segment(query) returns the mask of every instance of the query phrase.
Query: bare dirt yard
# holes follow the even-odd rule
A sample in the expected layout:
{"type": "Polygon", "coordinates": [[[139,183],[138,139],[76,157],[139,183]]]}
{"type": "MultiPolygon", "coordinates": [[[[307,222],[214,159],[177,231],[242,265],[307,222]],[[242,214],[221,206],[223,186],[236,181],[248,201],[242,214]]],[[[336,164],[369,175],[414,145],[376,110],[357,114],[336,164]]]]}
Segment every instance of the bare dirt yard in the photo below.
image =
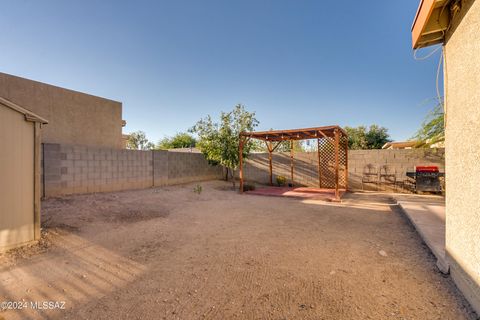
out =
{"type": "Polygon", "coordinates": [[[471,310],[450,279],[437,272],[434,259],[413,228],[394,206],[388,196],[371,194],[347,194],[341,204],[304,200],[236,194],[224,181],[202,182],[203,190],[200,195],[192,192],[196,184],[125,192],[71,196],[43,201],[44,239],[37,245],[0,255],[0,301],[66,302],[63,310],[61,304],[50,310],[33,309],[31,305],[21,310],[5,310],[0,312],[0,318],[11,319],[476,319],[471,310]]]}

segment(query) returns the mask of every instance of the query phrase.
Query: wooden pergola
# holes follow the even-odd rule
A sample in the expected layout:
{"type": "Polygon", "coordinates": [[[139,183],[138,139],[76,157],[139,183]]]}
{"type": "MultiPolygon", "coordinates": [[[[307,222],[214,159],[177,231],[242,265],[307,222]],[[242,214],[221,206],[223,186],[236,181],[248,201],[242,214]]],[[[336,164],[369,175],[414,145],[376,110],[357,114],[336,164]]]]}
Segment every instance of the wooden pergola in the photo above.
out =
{"type": "Polygon", "coordinates": [[[240,192],[243,193],[244,178],[243,171],[243,149],[245,144],[251,139],[263,140],[266,144],[269,155],[269,171],[270,185],[273,185],[273,173],[272,154],[280,144],[281,142],[290,141],[290,171],[292,188],[294,184],[294,159],[293,140],[299,140],[316,139],[318,148],[318,172],[319,188],[335,189],[335,200],[340,200],[339,190],[341,185],[346,191],[348,184],[348,137],[346,131],[338,126],[329,126],[310,128],[287,130],[278,130],[251,132],[244,132],[240,133],[239,151],[239,161],[240,169],[239,173],[240,183],[240,192]],[[340,177],[340,168],[342,168],[344,174],[340,177]],[[333,173],[332,170],[331,162],[333,162],[333,173]]]}

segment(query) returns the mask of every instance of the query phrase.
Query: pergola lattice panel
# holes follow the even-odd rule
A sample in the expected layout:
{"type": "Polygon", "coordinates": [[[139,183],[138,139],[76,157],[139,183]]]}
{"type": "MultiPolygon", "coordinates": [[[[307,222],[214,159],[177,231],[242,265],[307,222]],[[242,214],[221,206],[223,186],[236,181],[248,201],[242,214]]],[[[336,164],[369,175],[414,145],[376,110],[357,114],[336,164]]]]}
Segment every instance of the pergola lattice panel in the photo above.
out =
{"type": "MultiPolygon", "coordinates": [[[[335,188],[336,183],[335,174],[335,141],[331,138],[320,138],[318,141],[319,169],[319,188],[335,188]]],[[[342,136],[339,142],[339,188],[343,189],[347,189],[347,179],[345,174],[347,169],[347,157],[348,137],[342,136]]]]}
{"type": "Polygon", "coordinates": [[[344,189],[348,189],[348,137],[343,135],[340,139],[339,154],[339,187],[344,189]]]}

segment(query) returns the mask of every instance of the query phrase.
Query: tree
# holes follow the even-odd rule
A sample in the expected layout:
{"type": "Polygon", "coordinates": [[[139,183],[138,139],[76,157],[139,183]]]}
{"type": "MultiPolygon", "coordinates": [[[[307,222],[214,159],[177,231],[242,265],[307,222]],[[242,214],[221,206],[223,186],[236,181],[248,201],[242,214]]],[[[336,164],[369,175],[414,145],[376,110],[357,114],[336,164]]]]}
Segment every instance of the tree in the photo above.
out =
{"type": "Polygon", "coordinates": [[[362,149],[368,149],[367,147],[366,134],[366,127],[364,126],[360,126],[355,128],[346,126],[345,129],[348,135],[348,145],[349,149],[357,150],[362,149]]]}
{"type": "MultiPolygon", "coordinates": [[[[255,117],[255,112],[248,112],[243,105],[239,104],[231,111],[221,113],[219,122],[214,122],[210,115],[203,119],[197,122],[191,130],[198,135],[198,141],[197,146],[205,156],[210,163],[215,163],[223,165],[227,168],[227,177],[230,172],[234,189],[235,187],[235,171],[238,167],[239,163],[239,134],[243,131],[252,131],[257,127],[259,122],[255,117]]],[[[243,152],[243,157],[247,158],[253,145],[250,141],[244,145],[243,152]]]]}
{"type": "Polygon", "coordinates": [[[351,127],[344,127],[348,134],[349,142],[348,140],[349,149],[381,149],[384,144],[391,141],[388,133],[388,129],[374,124],[368,128],[368,130],[366,126],[360,126],[355,128],[351,127]]]}
{"type": "Polygon", "coordinates": [[[417,147],[429,147],[434,144],[445,140],[444,112],[443,101],[440,101],[434,108],[426,117],[420,128],[415,135],[414,139],[418,141],[417,147]]]}
{"type": "Polygon", "coordinates": [[[191,135],[188,133],[178,133],[171,137],[166,137],[159,141],[158,145],[155,147],[158,149],[166,149],[187,148],[194,148],[197,142],[195,138],[191,135]]]}
{"type": "Polygon", "coordinates": [[[154,144],[147,139],[146,136],[145,132],[141,131],[135,131],[137,132],[130,133],[127,140],[127,149],[138,150],[150,150],[154,148],[154,144]]]}
{"type": "MultiPolygon", "coordinates": [[[[266,145],[265,141],[259,140],[253,140],[252,143],[251,150],[253,151],[264,152],[268,152],[268,149],[266,145]]],[[[282,141],[275,149],[276,152],[290,152],[291,146],[291,142],[289,141],[282,141]]],[[[302,152],[306,151],[303,140],[294,140],[293,143],[293,148],[295,152],[302,152]]],[[[274,146],[278,143],[276,142],[272,142],[274,146]]],[[[274,129],[270,129],[271,132],[274,129]]]]}
{"type": "MultiPolygon", "coordinates": [[[[290,152],[291,148],[291,142],[289,141],[282,141],[275,151],[278,152],[290,152]]],[[[303,141],[301,140],[293,140],[293,148],[294,152],[304,152],[305,150],[304,146],[303,145],[303,141]]]]}
{"type": "Polygon", "coordinates": [[[381,127],[377,125],[374,124],[369,127],[369,129],[366,134],[367,146],[368,149],[381,149],[385,143],[390,142],[391,140],[388,131],[385,127],[381,127]]]}

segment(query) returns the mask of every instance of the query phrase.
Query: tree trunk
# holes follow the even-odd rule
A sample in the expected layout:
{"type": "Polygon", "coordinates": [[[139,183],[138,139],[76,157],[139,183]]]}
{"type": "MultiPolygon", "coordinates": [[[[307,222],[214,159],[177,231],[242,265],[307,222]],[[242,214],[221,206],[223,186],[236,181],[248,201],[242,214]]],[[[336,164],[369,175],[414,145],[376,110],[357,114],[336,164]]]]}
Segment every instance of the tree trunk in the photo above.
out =
{"type": "Polygon", "coordinates": [[[234,174],[235,172],[233,168],[230,168],[231,172],[231,175],[233,186],[234,191],[236,189],[235,178],[235,174],[234,174]]]}
{"type": "Polygon", "coordinates": [[[225,181],[228,181],[229,168],[227,167],[225,167],[225,181]]]}

